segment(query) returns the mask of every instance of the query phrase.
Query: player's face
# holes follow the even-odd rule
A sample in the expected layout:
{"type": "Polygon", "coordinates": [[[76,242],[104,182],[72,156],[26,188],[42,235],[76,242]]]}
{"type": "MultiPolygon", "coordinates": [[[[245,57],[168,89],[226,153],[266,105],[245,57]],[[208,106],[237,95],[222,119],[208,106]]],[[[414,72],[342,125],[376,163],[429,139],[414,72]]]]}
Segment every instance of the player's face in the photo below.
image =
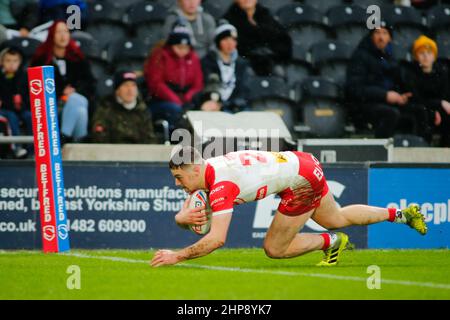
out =
{"type": "Polygon", "coordinates": [[[8,53],[4,55],[3,60],[3,70],[7,73],[14,73],[18,70],[21,63],[21,59],[19,55],[13,54],[15,55],[9,54],[8,53]]]}
{"type": "Polygon", "coordinates": [[[70,33],[65,23],[61,22],[57,25],[55,32],[54,39],[54,45],[60,48],[66,48],[70,41],[70,33]]]}
{"type": "Polygon", "coordinates": [[[198,166],[192,165],[190,166],[186,166],[182,168],[176,169],[172,169],[171,172],[174,178],[175,178],[175,182],[176,186],[183,188],[186,192],[190,193],[198,189],[199,174],[199,170],[198,166]]]}

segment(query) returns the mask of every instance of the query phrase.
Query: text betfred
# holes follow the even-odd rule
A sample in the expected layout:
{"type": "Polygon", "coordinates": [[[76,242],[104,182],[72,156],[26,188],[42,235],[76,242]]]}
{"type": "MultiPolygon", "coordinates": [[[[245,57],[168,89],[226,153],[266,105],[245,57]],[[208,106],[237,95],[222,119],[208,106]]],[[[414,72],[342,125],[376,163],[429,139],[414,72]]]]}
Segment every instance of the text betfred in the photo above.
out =
{"type": "Polygon", "coordinates": [[[40,99],[36,98],[34,101],[34,105],[36,124],[36,129],[37,133],[36,137],[38,146],[38,156],[41,157],[45,157],[46,155],[45,142],[45,135],[43,131],[42,114],[42,104],[40,99]]]}

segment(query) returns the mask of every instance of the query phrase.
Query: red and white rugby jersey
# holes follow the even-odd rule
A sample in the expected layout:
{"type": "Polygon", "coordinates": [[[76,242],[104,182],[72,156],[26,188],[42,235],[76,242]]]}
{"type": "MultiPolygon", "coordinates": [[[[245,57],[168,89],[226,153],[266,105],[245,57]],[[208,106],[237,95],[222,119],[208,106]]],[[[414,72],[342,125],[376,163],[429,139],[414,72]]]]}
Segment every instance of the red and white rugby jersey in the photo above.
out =
{"type": "Polygon", "coordinates": [[[299,158],[295,153],[291,152],[238,151],[206,160],[207,165],[205,173],[206,186],[209,191],[209,200],[214,215],[232,212],[235,205],[262,199],[269,195],[278,193],[292,186],[297,185],[302,178],[299,174],[299,158]]]}

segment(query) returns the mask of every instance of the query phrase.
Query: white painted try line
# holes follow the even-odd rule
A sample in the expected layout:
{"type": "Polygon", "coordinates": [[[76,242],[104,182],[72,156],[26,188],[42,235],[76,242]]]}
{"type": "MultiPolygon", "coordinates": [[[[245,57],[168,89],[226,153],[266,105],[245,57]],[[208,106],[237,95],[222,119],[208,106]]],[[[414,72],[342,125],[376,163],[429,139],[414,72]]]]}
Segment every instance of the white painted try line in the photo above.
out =
{"type": "MultiPolygon", "coordinates": [[[[362,282],[366,282],[367,278],[362,277],[334,275],[330,274],[297,272],[285,271],[277,271],[261,269],[239,268],[193,264],[189,263],[181,263],[174,266],[183,267],[211,270],[233,272],[252,273],[267,274],[289,276],[299,276],[321,278],[337,280],[355,281],[362,282]]],[[[391,284],[408,286],[412,286],[434,288],[450,290],[450,284],[446,284],[427,282],[422,282],[388,279],[381,279],[381,284],[391,284]]],[[[64,255],[72,256],[80,258],[107,260],[121,262],[133,263],[148,264],[150,261],[111,256],[95,256],[77,253],[65,253],[64,255]]]]}

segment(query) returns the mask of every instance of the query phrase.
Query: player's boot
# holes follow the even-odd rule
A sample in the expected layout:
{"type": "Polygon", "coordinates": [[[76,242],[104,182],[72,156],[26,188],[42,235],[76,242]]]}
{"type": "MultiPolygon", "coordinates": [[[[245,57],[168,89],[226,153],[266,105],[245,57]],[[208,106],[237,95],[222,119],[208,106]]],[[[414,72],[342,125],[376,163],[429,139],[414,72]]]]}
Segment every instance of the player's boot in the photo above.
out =
{"type": "MultiPolygon", "coordinates": [[[[406,220],[405,223],[409,226],[414,229],[422,235],[425,235],[427,232],[427,226],[425,222],[425,218],[421,212],[419,206],[415,205],[410,205],[409,207],[400,211],[403,215],[406,220]]],[[[399,212],[397,212],[397,217],[395,218],[400,220],[403,218],[399,217],[398,218],[399,212]]]]}
{"type": "Polygon", "coordinates": [[[342,251],[351,246],[348,236],[344,233],[340,232],[338,232],[334,234],[338,237],[337,238],[334,244],[324,251],[324,256],[323,260],[318,263],[317,266],[333,266],[337,264],[339,260],[339,257],[342,252],[342,251]]]}

